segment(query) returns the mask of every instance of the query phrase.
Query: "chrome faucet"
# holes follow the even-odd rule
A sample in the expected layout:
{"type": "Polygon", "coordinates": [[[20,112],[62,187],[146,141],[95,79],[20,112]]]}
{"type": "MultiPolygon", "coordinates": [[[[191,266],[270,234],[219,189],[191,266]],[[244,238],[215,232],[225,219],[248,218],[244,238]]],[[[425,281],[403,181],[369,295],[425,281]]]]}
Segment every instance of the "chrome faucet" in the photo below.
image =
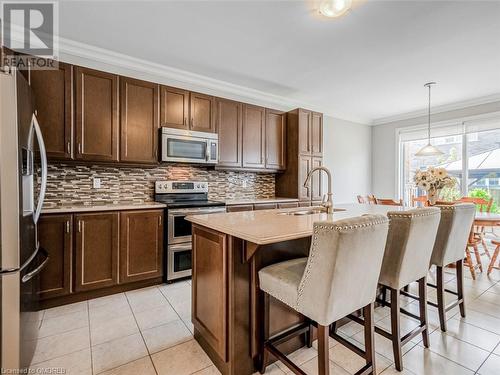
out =
{"type": "Polygon", "coordinates": [[[325,171],[327,175],[328,179],[328,190],[327,197],[326,202],[324,198],[324,197],[321,205],[325,208],[328,214],[332,214],[334,212],[333,208],[332,193],[332,177],[331,173],[329,169],[323,166],[319,166],[314,168],[309,172],[303,185],[305,188],[309,188],[309,181],[313,173],[318,170],[319,171],[325,171]]]}

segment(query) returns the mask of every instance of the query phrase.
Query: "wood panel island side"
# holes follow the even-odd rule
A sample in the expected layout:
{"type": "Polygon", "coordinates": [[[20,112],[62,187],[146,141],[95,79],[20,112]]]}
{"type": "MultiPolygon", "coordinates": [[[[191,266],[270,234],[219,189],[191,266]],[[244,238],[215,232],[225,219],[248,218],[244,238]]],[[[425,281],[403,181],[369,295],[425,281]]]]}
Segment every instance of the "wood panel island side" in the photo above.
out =
{"type": "MultiPolygon", "coordinates": [[[[258,321],[258,307],[261,302],[258,290],[258,271],[268,265],[295,258],[308,256],[314,221],[334,221],[367,214],[386,214],[390,211],[405,210],[401,207],[350,204],[336,206],[337,211],[331,215],[324,213],[308,213],[300,215],[293,215],[298,211],[308,211],[310,208],[221,213],[191,216],[187,218],[193,225],[193,237],[192,322],[194,326],[194,336],[222,374],[241,375],[253,374],[257,369],[259,346],[262,334],[269,336],[303,321],[303,317],[272,297],[269,306],[271,320],[264,326],[264,322],[258,321]]],[[[305,345],[304,337],[298,337],[278,347],[287,354],[305,345]]]]}

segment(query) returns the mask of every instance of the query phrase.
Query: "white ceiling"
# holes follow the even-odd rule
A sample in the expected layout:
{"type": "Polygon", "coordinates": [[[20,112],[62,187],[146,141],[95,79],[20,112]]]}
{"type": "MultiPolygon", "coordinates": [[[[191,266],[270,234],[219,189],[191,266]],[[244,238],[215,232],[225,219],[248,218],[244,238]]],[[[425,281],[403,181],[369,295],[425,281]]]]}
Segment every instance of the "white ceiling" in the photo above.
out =
{"type": "Polygon", "coordinates": [[[425,108],[428,99],[423,83],[433,80],[439,82],[433,92],[433,106],[500,94],[500,1],[370,1],[358,2],[349,14],[339,19],[326,19],[318,16],[311,1],[103,1],[63,1],[59,8],[59,34],[65,38],[271,94],[313,106],[338,117],[371,123],[375,120],[425,108]]]}

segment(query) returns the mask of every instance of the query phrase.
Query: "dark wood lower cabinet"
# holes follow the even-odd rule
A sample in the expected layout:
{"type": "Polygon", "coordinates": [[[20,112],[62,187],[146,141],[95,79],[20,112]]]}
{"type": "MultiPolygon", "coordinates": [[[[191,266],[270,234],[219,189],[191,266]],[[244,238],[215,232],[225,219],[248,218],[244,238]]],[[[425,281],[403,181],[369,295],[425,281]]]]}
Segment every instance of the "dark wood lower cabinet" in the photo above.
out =
{"type": "Polygon", "coordinates": [[[72,236],[73,226],[71,214],[57,214],[53,215],[42,216],[38,224],[38,238],[41,247],[45,249],[49,255],[49,261],[39,276],[40,286],[39,295],[40,299],[44,299],[63,296],[67,295],[71,293],[72,259],[72,236]]]}
{"type": "Polygon", "coordinates": [[[162,276],[163,240],[163,210],[152,210],[148,211],[125,211],[120,213],[120,283],[132,282],[162,276]]]}
{"type": "Polygon", "coordinates": [[[110,213],[97,213],[79,214],[75,215],[76,234],[75,285],[75,291],[86,291],[115,285],[118,281],[118,236],[119,212],[112,212],[110,213]]]}

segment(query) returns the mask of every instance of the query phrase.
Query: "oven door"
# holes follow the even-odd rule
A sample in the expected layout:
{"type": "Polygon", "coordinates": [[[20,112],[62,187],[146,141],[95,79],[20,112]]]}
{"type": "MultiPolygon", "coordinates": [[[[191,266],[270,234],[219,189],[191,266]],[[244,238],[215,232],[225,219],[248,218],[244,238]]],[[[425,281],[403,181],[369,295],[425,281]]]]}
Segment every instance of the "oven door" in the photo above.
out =
{"type": "Polygon", "coordinates": [[[204,164],[208,163],[210,153],[209,146],[207,139],[189,136],[162,134],[162,161],[167,162],[189,163],[204,164]]]}
{"type": "Polygon", "coordinates": [[[191,241],[192,229],[192,223],[184,219],[189,215],[207,214],[221,212],[225,212],[226,208],[222,205],[217,207],[209,207],[189,208],[168,210],[167,220],[168,230],[168,245],[187,242],[191,241]]]}
{"type": "Polygon", "coordinates": [[[187,277],[191,276],[192,272],[192,262],[191,258],[192,254],[192,246],[191,242],[183,243],[184,244],[169,245],[167,250],[168,254],[167,267],[167,280],[169,281],[180,278],[187,277]]]}

